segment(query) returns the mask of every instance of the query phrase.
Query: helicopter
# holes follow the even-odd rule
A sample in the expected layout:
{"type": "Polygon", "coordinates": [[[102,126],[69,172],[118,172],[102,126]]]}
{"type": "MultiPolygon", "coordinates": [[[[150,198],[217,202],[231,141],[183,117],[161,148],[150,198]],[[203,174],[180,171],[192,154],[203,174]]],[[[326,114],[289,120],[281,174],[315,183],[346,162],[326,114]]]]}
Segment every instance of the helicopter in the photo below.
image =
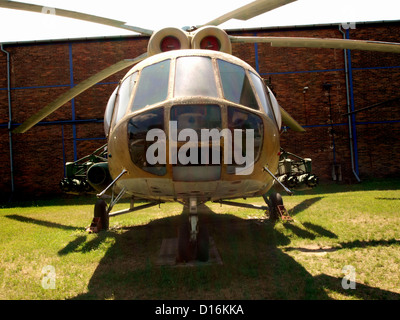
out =
{"type": "Polygon", "coordinates": [[[66,164],[66,176],[59,184],[65,192],[96,192],[98,199],[94,207],[94,217],[89,231],[108,230],[110,217],[158,205],[165,202],[180,202],[188,217],[179,229],[177,260],[182,261],[198,260],[207,261],[209,257],[209,232],[199,221],[202,205],[208,201],[268,210],[272,218],[277,218],[283,205],[281,194],[275,190],[282,189],[291,194],[293,189],[312,188],[318,184],[318,177],[311,173],[311,159],[304,159],[281,149],[279,139],[284,124],[295,131],[306,131],[279,104],[272,91],[254,68],[244,61],[232,55],[232,44],[264,42],[272,46],[369,50],[400,53],[400,44],[375,41],[310,38],[231,36],[218,26],[229,19],[247,20],[297,0],[256,0],[204,24],[182,29],[171,27],[155,31],[128,25],[124,22],[72,11],[12,1],[0,1],[0,7],[58,15],[98,23],[128,30],[150,37],[146,53],[132,59],[126,59],[110,66],[70,89],[14,129],[13,133],[24,133],[67,102],[105,78],[127,68],[131,68],[120,81],[107,102],[104,117],[104,130],[108,143],[86,157],[66,164]],[[267,206],[244,205],[230,200],[249,197],[263,197],[267,206]],[[113,207],[123,198],[131,198],[129,209],[113,212],[113,207]],[[135,206],[140,200],[150,203],[135,206]]]}

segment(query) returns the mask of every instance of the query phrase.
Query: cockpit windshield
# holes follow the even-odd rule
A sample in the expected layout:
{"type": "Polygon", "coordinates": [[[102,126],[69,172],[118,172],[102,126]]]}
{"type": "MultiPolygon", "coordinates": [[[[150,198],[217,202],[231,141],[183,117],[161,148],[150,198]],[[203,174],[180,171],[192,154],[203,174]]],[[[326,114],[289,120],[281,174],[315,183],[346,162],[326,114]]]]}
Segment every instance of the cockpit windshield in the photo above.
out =
{"type": "Polygon", "coordinates": [[[186,57],[181,57],[176,60],[176,70],[174,94],[175,97],[190,96],[197,96],[218,97],[218,93],[212,64],[212,60],[208,57],[194,56],[190,56],[186,57]]]}
{"type": "Polygon", "coordinates": [[[170,59],[168,59],[146,67],[141,71],[138,85],[132,107],[132,111],[135,111],[139,109],[162,101],[166,99],[168,94],[168,88],[170,68],[170,59]]]}
{"type": "Polygon", "coordinates": [[[262,80],[255,72],[240,65],[222,58],[197,55],[189,55],[163,60],[149,65],[134,73],[121,84],[116,98],[113,122],[118,122],[126,113],[127,109],[134,112],[146,107],[159,103],[171,98],[190,98],[194,97],[207,98],[217,98],[227,100],[235,104],[242,105],[255,110],[262,110],[275,122],[280,126],[280,117],[279,108],[274,105],[273,98],[269,93],[262,80]],[[129,105],[132,100],[130,108],[124,107],[129,105]]]}
{"type": "Polygon", "coordinates": [[[227,100],[258,110],[259,107],[249,80],[244,69],[240,66],[218,59],[218,64],[220,73],[224,96],[227,100]]]}
{"type": "Polygon", "coordinates": [[[269,117],[274,121],[275,121],[273,113],[267,94],[266,88],[264,84],[260,78],[257,75],[250,71],[249,73],[254,85],[256,91],[261,102],[261,104],[264,110],[269,117]]]}

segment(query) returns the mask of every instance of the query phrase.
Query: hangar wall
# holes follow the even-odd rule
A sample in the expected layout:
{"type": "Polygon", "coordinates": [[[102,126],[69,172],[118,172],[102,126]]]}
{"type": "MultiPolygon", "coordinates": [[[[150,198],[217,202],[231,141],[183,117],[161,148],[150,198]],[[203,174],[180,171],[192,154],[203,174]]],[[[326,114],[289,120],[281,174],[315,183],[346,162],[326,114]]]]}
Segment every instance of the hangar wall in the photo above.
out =
{"type": "MultiPolygon", "coordinates": [[[[359,178],[400,176],[400,164],[396,157],[400,152],[400,100],[398,86],[400,82],[400,55],[387,53],[350,51],[347,60],[349,82],[347,87],[344,50],[292,48],[273,48],[268,44],[233,44],[233,54],[248,62],[269,82],[281,105],[306,129],[307,133],[295,133],[289,129],[282,134],[281,146],[286,150],[313,159],[313,171],[323,179],[332,181],[332,166],[341,167],[341,181],[346,182],[356,182],[356,173],[359,178]],[[354,114],[349,125],[348,116],[343,116],[349,109],[356,110],[378,103],[384,103],[378,107],[354,114]],[[354,166],[351,161],[350,143],[354,144],[354,166]],[[353,133],[350,140],[349,127],[353,133]],[[347,93],[349,98],[349,108],[347,102],[347,93]]],[[[109,97],[120,79],[129,68],[104,80],[68,103],[25,134],[12,135],[12,167],[11,171],[9,128],[10,124],[7,83],[7,55],[0,51],[0,179],[0,189],[3,195],[10,194],[13,176],[15,193],[35,195],[59,193],[58,183],[64,175],[64,162],[81,158],[106,143],[103,130],[103,113],[109,97]]],[[[84,39],[19,43],[9,43],[2,46],[10,55],[11,105],[11,127],[21,123],[59,95],[93,74],[122,59],[135,57],[146,51],[148,37],[133,36],[95,39],[84,39]]],[[[400,42],[400,21],[372,23],[357,23],[354,29],[348,28],[342,35],[338,25],[254,29],[229,31],[231,35],[321,37],[364,39],[395,42],[400,42]]]]}

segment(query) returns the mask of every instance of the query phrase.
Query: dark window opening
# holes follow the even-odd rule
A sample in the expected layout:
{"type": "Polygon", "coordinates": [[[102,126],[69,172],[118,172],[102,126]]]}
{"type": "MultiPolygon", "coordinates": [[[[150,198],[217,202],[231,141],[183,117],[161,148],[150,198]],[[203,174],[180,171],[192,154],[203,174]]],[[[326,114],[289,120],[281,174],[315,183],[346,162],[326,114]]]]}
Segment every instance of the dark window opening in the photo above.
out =
{"type": "MultiPolygon", "coordinates": [[[[249,139],[253,137],[253,143],[254,147],[253,152],[253,159],[248,159],[254,163],[258,158],[262,147],[263,133],[263,123],[262,118],[255,114],[239,108],[229,107],[228,110],[228,126],[232,134],[232,151],[236,148],[240,147],[241,154],[242,158],[247,156],[247,147],[246,142],[247,134],[246,129],[252,129],[254,130],[253,134],[249,138],[249,139]],[[235,141],[235,136],[234,131],[241,130],[241,141],[235,141]]],[[[234,150],[232,153],[232,165],[228,165],[228,173],[235,173],[235,168],[245,167],[246,163],[238,163],[235,161],[234,150]]]]}
{"type": "Polygon", "coordinates": [[[153,156],[157,157],[161,156],[162,160],[158,163],[152,164],[150,160],[147,156],[147,152],[150,146],[154,147],[154,143],[161,142],[165,147],[166,141],[158,141],[158,138],[155,138],[155,141],[147,141],[146,138],[149,131],[153,129],[158,129],[164,133],[164,108],[160,108],[147,111],[133,117],[128,124],[129,146],[130,155],[133,163],[144,171],[157,175],[162,176],[166,174],[165,154],[159,155],[160,149],[155,149],[153,156]]]}

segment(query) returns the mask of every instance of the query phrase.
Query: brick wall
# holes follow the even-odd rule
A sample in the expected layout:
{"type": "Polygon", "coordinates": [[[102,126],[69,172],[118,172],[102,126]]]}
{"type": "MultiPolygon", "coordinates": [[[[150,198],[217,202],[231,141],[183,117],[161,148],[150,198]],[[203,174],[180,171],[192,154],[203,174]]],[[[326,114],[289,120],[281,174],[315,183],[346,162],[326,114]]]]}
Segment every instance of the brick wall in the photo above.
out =
{"type": "MultiPolygon", "coordinates": [[[[343,181],[354,181],[350,158],[348,117],[342,115],[347,112],[345,75],[343,50],[291,48],[273,48],[268,44],[233,44],[233,53],[256,68],[263,77],[271,80],[273,89],[281,105],[307,129],[307,133],[296,133],[290,130],[282,134],[282,147],[301,156],[312,158],[314,171],[323,179],[330,180],[333,161],[342,166],[343,181]],[[324,82],[332,85],[329,91],[323,88],[324,82]]],[[[123,70],[88,90],[45,119],[46,125],[38,125],[23,135],[13,135],[14,175],[16,193],[38,194],[59,193],[58,184],[64,173],[64,162],[83,157],[105,143],[102,120],[105,106],[118,81],[127,70],[123,70]]],[[[11,88],[13,123],[21,123],[31,115],[71,87],[97,72],[122,59],[135,57],[146,51],[148,38],[142,37],[119,38],[14,44],[4,45],[11,57],[11,88]]],[[[355,115],[359,177],[381,177],[400,175],[400,166],[396,158],[400,150],[399,134],[400,128],[399,99],[355,115]]],[[[355,51],[351,52],[352,73],[352,88],[355,110],[399,97],[398,88],[400,81],[400,55],[396,54],[355,51]]],[[[0,189],[3,194],[10,192],[10,156],[9,152],[6,56],[0,52],[0,172],[1,176],[0,189]]],[[[342,38],[337,26],[303,27],[304,28],[264,29],[231,32],[236,35],[321,37],[342,38]]],[[[400,23],[375,23],[371,24],[357,24],[355,29],[349,29],[349,38],[400,42],[400,23]]]]}

